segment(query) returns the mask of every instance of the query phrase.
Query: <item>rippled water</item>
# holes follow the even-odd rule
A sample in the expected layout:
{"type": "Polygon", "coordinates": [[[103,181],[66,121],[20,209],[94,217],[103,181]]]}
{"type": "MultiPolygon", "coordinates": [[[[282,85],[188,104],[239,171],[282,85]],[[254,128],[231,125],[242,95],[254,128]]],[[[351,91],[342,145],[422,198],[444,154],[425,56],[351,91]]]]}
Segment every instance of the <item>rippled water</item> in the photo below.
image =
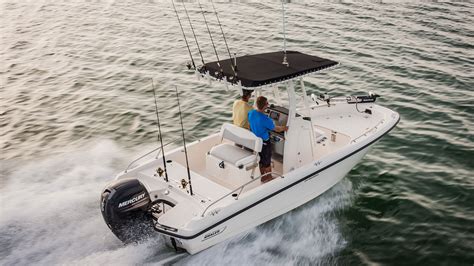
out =
{"type": "MultiPolygon", "coordinates": [[[[157,145],[150,77],[154,78],[160,97],[159,101],[165,138],[171,140],[178,131],[177,109],[172,91],[176,83],[181,91],[185,127],[190,135],[201,137],[215,131],[221,123],[230,119],[230,106],[237,93],[216,85],[210,86],[184,69],[188,56],[170,1],[8,1],[2,0],[0,21],[1,91],[0,264],[158,264],[169,259],[179,264],[372,264],[423,264],[472,265],[474,261],[474,139],[474,74],[474,5],[470,2],[370,3],[294,2],[287,4],[288,48],[340,61],[340,67],[307,78],[308,91],[316,93],[331,90],[333,94],[352,94],[370,90],[382,95],[379,103],[400,112],[402,120],[344,180],[319,198],[285,215],[196,255],[174,258],[173,252],[158,239],[137,245],[123,246],[111,233],[103,222],[98,206],[99,193],[105,184],[132,159],[157,145]]],[[[282,49],[280,3],[275,1],[263,2],[216,3],[231,51],[240,55],[282,49]]],[[[215,60],[208,36],[196,3],[187,2],[206,60],[215,60]]],[[[222,40],[215,34],[221,58],[226,53],[222,40]]],[[[208,13],[212,31],[218,32],[214,17],[208,13]]],[[[204,9],[210,11],[211,3],[203,2],[204,9]]]]}

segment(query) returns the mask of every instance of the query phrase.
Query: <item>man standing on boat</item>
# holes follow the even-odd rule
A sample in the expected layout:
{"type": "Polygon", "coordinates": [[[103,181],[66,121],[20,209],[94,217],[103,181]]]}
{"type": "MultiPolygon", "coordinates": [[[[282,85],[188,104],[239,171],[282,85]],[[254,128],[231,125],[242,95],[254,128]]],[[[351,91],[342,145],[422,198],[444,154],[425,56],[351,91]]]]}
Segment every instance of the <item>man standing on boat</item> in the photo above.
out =
{"type": "MultiPolygon", "coordinates": [[[[261,138],[263,141],[262,149],[260,153],[259,152],[260,160],[259,165],[261,174],[263,175],[272,171],[271,169],[272,147],[271,145],[269,131],[273,131],[280,132],[289,130],[287,126],[276,126],[271,118],[266,115],[264,111],[268,107],[268,103],[267,98],[263,96],[259,96],[256,102],[257,110],[253,110],[248,113],[248,118],[250,129],[256,136],[261,138]]],[[[273,179],[270,173],[269,175],[263,176],[260,180],[264,183],[269,181],[273,179]]]]}
{"type": "Polygon", "coordinates": [[[249,104],[249,100],[251,96],[252,92],[251,90],[247,90],[243,89],[243,91],[241,99],[236,100],[233,105],[233,124],[246,129],[249,129],[248,114],[249,111],[253,110],[253,107],[249,104]]]}

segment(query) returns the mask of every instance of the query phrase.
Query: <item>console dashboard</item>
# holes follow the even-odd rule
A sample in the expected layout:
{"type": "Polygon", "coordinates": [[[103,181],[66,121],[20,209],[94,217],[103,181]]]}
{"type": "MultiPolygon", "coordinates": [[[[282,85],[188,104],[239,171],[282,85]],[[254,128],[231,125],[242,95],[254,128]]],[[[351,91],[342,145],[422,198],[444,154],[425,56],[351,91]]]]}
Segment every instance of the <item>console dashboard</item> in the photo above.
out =
{"type": "MultiPolygon", "coordinates": [[[[278,106],[272,104],[264,111],[273,121],[276,126],[280,126],[287,125],[288,119],[288,113],[289,113],[288,109],[284,107],[278,106]]],[[[283,157],[284,151],[284,143],[285,141],[284,132],[270,131],[270,137],[272,145],[272,149],[274,157],[283,157]]]]}

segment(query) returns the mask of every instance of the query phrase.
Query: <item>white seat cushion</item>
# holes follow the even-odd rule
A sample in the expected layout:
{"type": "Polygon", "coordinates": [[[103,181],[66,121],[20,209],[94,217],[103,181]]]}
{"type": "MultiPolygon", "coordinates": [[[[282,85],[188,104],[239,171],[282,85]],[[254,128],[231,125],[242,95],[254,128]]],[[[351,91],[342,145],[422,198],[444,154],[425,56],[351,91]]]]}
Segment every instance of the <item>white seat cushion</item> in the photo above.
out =
{"type": "Polygon", "coordinates": [[[257,152],[260,152],[262,148],[262,139],[256,136],[255,134],[248,130],[229,123],[224,123],[221,129],[220,133],[222,138],[229,140],[237,144],[241,145],[250,149],[257,152]]]}
{"type": "Polygon", "coordinates": [[[235,165],[236,167],[245,166],[255,162],[257,155],[247,150],[243,149],[231,144],[224,143],[213,147],[210,151],[210,155],[215,157],[228,163],[235,165]]]}

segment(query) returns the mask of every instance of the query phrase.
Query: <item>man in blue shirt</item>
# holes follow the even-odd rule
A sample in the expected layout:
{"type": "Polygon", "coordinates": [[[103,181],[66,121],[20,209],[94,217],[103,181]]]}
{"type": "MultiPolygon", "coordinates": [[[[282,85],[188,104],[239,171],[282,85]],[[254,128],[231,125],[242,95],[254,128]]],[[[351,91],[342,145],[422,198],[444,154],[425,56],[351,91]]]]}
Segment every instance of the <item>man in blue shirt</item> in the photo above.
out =
{"type": "MultiPolygon", "coordinates": [[[[273,131],[280,132],[289,130],[287,126],[275,126],[273,120],[266,115],[264,111],[268,107],[268,103],[267,98],[263,96],[259,96],[256,101],[257,110],[252,110],[248,113],[248,117],[250,129],[256,136],[261,138],[263,141],[262,151],[259,153],[260,157],[259,167],[262,175],[266,174],[271,172],[271,165],[272,149],[270,139],[269,131],[273,131]]],[[[274,178],[269,174],[262,177],[261,180],[264,183],[269,181],[274,178]]]]}

